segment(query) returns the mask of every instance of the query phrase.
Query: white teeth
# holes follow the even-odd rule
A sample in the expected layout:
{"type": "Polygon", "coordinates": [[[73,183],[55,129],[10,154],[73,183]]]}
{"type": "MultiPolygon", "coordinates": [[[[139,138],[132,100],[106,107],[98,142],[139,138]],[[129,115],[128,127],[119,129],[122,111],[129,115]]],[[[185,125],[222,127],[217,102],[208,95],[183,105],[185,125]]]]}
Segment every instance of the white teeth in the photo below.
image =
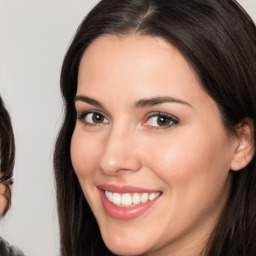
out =
{"type": "Polygon", "coordinates": [[[158,197],[160,195],[159,191],[158,193],[151,193],[149,197],[149,201],[150,199],[151,201],[158,197]]]}
{"type": "Polygon", "coordinates": [[[141,201],[142,203],[146,203],[147,202],[149,197],[147,193],[143,193],[141,197],[141,201]]]}
{"type": "Polygon", "coordinates": [[[121,195],[118,193],[113,193],[113,203],[117,205],[120,205],[121,203],[121,195]]]}
{"type": "Polygon", "coordinates": [[[108,192],[108,196],[107,197],[110,202],[113,202],[113,193],[112,192],[108,192]]]}
{"type": "Polygon", "coordinates": [[[105,191],[105,194],[108,200],[114,204],[118,206],[127,207],[136,205],[141,203],[145,203],[149,201],[150,200],[151,201],[157,198],[160,194],[159,192],[155,193],[145,193],[141,194],[137,193],[126,193],[122,194],[118,193],[114,193],[107,191],[105,191]]]}
{"type": "Polygon", "coordinates": [[[132,203],[132,199],[130,195],[131,194],[126,194],[128,193],[122,195],[122,202],[121,200],[122,205],[126,206],[130,206],[132,203]]]}
{"type": "Polygon", "coordinates": [[[136,205],[140,203],[140,195],[137,193],[136,192],[133,196],[133,204],[136,205]]]}

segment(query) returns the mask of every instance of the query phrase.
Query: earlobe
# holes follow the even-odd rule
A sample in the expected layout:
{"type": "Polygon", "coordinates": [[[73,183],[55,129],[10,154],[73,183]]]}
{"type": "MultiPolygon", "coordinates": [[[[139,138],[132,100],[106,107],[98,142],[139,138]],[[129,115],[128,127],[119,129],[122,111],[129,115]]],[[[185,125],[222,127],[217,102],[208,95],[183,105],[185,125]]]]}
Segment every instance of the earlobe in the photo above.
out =
{"type": "Polygon", "coordinates": [[[231,163],[231,167],[230,167],[232,171],[238,171],[242,169],[247,166],[252,159],[255,153],[255,144],[254,135],[255,129],[253,121],[249,118],[244,118],[239,124],[236,129],[236,135],[235,139],[236,141],[235,145],[235,149],[231,163]]]}

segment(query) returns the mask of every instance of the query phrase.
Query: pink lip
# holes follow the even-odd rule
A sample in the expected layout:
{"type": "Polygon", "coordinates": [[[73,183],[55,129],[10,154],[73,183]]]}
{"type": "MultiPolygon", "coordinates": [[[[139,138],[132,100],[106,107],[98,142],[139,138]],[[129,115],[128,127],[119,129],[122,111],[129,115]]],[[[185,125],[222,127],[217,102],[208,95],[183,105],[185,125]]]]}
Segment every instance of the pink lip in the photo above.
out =
{"type": "Polygon", "coordinates": [[[122,193],[150,193],[161,192],[156,190],[151,190],[137,187],[129,186],[120,186],[109,184],[100,184],[102,185],[98,185],[97,187],[102,190],[106,190],[111,192],[122,193]]]}
{"type": "Polygon", "coordinates": [[[118,186],[106,184],[97,186],[98,187],[103,206],[107,214],[113,218],[121,220],[130,220],[138,217],[143,214],[157,202],[160,197],[160,196],[153,200],[145,203],[136,205],[129,207],[120,207],[110,202],[106,197],[104,191],[105,190],[118,193],[141,193],[145,192],[149,193],[158,192],[160,191],[148,190],[144,189],[135,187],[125,186],[118,186]]]}

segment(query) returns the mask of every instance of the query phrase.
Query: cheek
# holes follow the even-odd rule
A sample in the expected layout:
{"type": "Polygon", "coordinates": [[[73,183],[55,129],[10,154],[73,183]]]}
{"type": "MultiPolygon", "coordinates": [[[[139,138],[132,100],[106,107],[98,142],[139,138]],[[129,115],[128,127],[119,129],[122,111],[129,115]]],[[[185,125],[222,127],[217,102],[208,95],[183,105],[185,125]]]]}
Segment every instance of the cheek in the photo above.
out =
{"type": "Polygon", "coordinates": [[[205,186],[209,181],[218,182],[222,180],[224,181],[228,174],[231,160],[231,155],[226,145],[226,138],[224,134],[218,134],[218,136],[208,136],[197,131],[197,133],[189,134],[182,134],[182,136],[176,134],[168,139],[164,138],[156,143],[154,143],[155,147],[148,147],[147,151],[147,163],[161,179],[168,183],[173,187],[177,186],[181,184],[187,185],[191,183],[201,182],[203,184],[195,184],[198,185],[205,186]]]}
{"type": "Polygon", "coordinates": [[[7,204],[7,199],[1,194],[4,194],[6,190],[6,186],[5,185],[0,183],[0,216],[3,214],[6,209],[8,202],[7,204]]]}
{"type": "Polygon", "coordinates": [[[90,136],[84,136],[83,132],[78,129],[75,129],[71,140],[71,159],[73,167],[79,179],[84,177],[85,176],[89,175],[92,170],[95,169],[95,165],[97,156],[97,152],[99,148],[95,142],[94,144],[91,138],[90,140],[90,136]]]}
{"type": "Polygon", "coordinates": [[[184,136],[177,139],[159,141],[154,148],[148,151],[147,163],[157,176],[164,182],[163,191],[171,204],[166,203],[166,210],[168,213],[166,220],[173,228],[183,230],[189,225],[196,225],[201,220],[207,219],[207,217],[214,215],[224,204],[229,192],[229,166],[230,156],[228,150],[226,150],[222,140],[212,139],[206,140],[204,136],[196,138],[197,139],[184,136]],[[173,224],[173,219],[178,220],[173,224]]]}
{"type": "Polygon", "coordinates": [[[97,200],[91,200],[95,198],[94,194],[96,193],[95,189],[96,189],[93,183],[93,177],[95,174],[96,167],[99,151],[99,146],[91,136],[87,136],[81,129],[75,129],[71,141],[71,149],[70,149],[73,168],[76,174],[82,189],[85,197],[91,208],[97,211],[99,205],[97,200]]]}

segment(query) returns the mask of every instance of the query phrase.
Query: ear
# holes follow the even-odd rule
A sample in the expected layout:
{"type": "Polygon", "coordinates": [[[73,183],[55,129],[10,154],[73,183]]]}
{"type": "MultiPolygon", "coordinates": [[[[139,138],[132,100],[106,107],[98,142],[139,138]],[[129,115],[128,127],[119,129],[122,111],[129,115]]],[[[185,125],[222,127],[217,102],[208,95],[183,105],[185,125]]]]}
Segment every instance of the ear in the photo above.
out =
{"type": "Polygon", "coordinates": [[[235,142],[236,140],[235,146],[235,150],[231,163],[231,170],[236,171],[238,171],[247,166],[247,165],[252,159],[254,155],[255,151],[255,144],[254,135],[255,129],[253,121],[249,118],[244,118],[239,124],[236,129],[235,142]]]}

